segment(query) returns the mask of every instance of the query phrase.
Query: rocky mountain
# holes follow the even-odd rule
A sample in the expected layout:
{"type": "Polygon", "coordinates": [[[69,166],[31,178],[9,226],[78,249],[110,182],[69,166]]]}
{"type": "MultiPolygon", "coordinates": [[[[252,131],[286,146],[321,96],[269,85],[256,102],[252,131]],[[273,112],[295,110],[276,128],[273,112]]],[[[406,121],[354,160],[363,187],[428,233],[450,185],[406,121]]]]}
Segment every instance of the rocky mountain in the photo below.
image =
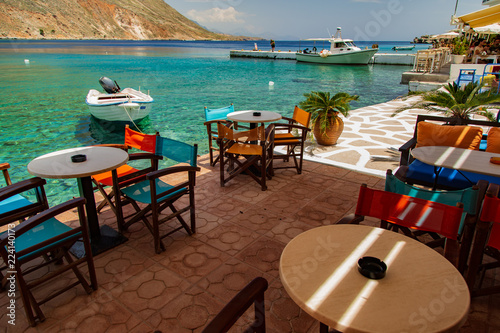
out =
{"type": "Polygon", "coordinates": [[[211,32],[183,16],[162,0],[0,0],[0,38],[21,38],[36,39],[40,38],[55,39],[125,39],[138,40],[159,39],[234,40],[250,39],[211,32]]]}

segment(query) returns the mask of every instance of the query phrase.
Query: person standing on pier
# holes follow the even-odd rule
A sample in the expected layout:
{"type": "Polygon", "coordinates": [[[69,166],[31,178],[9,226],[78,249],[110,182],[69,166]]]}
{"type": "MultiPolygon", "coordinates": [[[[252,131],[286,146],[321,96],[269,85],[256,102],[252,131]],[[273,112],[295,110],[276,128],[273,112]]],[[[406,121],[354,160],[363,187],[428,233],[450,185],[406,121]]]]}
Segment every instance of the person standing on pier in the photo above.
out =
{"type": "Polygon", "coordinates": [[[273,53],[275,49],[275,42],[272,38],[270,41],[270,43],[272,51],[273,53]]]}

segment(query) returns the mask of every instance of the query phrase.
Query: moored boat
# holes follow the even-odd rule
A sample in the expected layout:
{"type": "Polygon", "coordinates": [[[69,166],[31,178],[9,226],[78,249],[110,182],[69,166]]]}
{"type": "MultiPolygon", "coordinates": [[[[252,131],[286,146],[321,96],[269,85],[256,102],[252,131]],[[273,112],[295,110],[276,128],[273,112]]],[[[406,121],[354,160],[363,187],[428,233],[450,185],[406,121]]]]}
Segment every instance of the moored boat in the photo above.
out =
{"type": "Polygon", "coordinates": [[[366,49],[362,50],[354,44],[353,40],[349,39],[343,39],[341,35],[341,29],[339,26],[335,35],[330,38],[316,38],[306,39],[305,41],[316,41],[330,42],[330,50],[324,49],[319,52],[317,52],[316,46],[311,53],[307,48],[296,53],[296,61],[306,62],[328,64],[367,64],[378,50],[378,48],[366,49]]]}
{"type": "Polygon", "coordinates": [[[121,90],[117,83],[106,77],[102,77],[98,80],[106,93],[100,92],[94,89],[90,89],[86,98],[86,102],[89,107],[90,113],[96,118],[108,121],[135,122],[142,119],[149,115],[154,100],[150,95],[131,88],[126,88],[121,90]]]}
{"type": "Polygon", "coordinates": [[[411,45],[413,46],[395,46],[391,49],[396,51],[401,50],[413,50],[415,47],[415,45],[411,45]]]}

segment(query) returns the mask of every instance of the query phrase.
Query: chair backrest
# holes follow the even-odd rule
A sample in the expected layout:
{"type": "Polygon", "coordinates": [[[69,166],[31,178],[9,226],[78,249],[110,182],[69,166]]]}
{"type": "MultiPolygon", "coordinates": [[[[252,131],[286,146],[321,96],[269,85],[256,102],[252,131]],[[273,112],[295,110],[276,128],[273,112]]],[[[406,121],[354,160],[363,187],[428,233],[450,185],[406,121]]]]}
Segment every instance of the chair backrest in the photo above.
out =
{"type": "Polygon", "coordinates": [[[156,139],[158,135],[153,135],[141,133],[130,129],[128,125],[126,125],[125,130],[125,145],[144,151],[152,153],[156,153],[156,139]]]}
{"type": "Polygon", "coordinates": [[[477,186],[472,187],[461,190],[445,191],[435,190],[435,191],[413,186],[405,183],[392,174],[391,170],[388,170],[386,176],[385,191],[396,193],[413,197],[444,204],[451,206],[455,206],[459,203],[463,203],[463,211],[464,211],[460,225],[459,234],[461,234],[464,226],[465,214],[476,215],[478,206],[479,190],[477,186]]]}
{"type": "Polygon", "coordinates": [[[215,109],[209,109],[206,107],[204,108],[205,114],[205,119],[206,121],[217,120],[226,120],[228,114],[234,112],[234,106],[231,102],[231,105],[226,107],[215,109]]]}
{"type": "Polygon", "coordinates": [[[363,184],[360,189],[355,215],[372,217],[405,227],[416,229],[429,232],[436,232],[450,239],[456,240],[463,211],[463,207],[456,207],[409,196],[390,192],[372,189],[363,184]]]}
{"type": "Polygon", "coordinates": [[[263,125],[260,126],[247,131],[235,131],[231,128],[228,127],[223,124],[218,123],[217,125],[218,131],[218,135],[220,139],[232,140],[245,139],[242,141],[253,141],[257,140],[262,141],[266,139],[265,126],[263,125]]]}
{"type": "Polygon", "coordinates": [[[298,123],[303,126],[309,128],[311,116],[311,113],[305,111],[301,109],[297,106],[295,106],[293,115],[293,119],[298,123]]]}
{"type": "Polygon", "coordinates": [[[495,196],[487,195],[484,199],[481,213],[480,217],[480,221],[491,222],[492,224],[487,245],[496,249],[500,250],[500,199],[495,196]]]}
{"type": "Polygon", "coordinates": [[[202,333],[226,333],[246,311],[253,303],[255,306],[255,319],[250,326],[245,332],[254,332],[261,333],[265,332],[265,317],[264,294],[268,287],[268,283],[266,279],[262,277],[258,277],[253,280],[232,299],[212,320],[204,329],[202,333]]]}
{"type": "Polygon", "coordinates": [[[197,166],[197,145],[190,145],[186,143],[163,137],[157,135],[156,140],[156,149],[155,154],[160,155],[180,163],[186,163],[192,166],[197,166]]]}

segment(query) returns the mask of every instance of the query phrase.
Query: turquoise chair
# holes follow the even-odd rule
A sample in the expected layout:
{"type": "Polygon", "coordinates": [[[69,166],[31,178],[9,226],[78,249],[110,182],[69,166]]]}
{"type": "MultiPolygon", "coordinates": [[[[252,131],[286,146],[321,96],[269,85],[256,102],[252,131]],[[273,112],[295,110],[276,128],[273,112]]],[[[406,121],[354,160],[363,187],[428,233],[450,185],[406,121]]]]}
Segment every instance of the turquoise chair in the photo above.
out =
{"type": "Polygon", "coordinates": [[[226,107],[215,109],[209,109],[206,107],[204,108],[205,116],[205,121],[204,125],[206,126],[209,143],[209,147],[210,165],[214,167],[219,160],[219,156],[215,157],[213,152],[219,150],[218,137],[217,127],[217,123],[222,123],[226,125],[232,124],[227,119],[228,114],[235,111],[233,103],[232,105],[226,107]]]}
{"type": "MultiPolygon", "coordinates": [[[[458,261],[458,268],[462,273],[465,269],[472,241],[478,214],[488,185],[487,181],[480,180],[476,185],[465,189],[448,191],[444,190],[431,190],[426,188],[416,187],[405,183],[400,179],[404,179],[405,170],[407,170],[408,166],[401,166],[394,176],[391,170],[387,170],[385,186],[385,191],[406,195],[451,206],[456,206],[458,202],[463,204],[463,213],[458,232],[461,241],[461,245],[458,261]]],[[[425,244],[433,247],[441,245],[444,239],[435,234],[430,234],[435,240],[425,244]]],[[[412,232],[413,235],[419,235],[415,232],[412,232]]]]}
{"type": "MultiPolygon", "coordinates": [[[[36,177],[15,184],[16,189],[16,194],[7,197],[3,200],[0,201],[0,221],[7,218],[4,223],[0,222],[0,226],[31,216],[48,208],[48,205],[44,189],[45,181],[40,178],[36,177]],[[36,199],[34,203],[25,198],[22,194],[26,194],[29,192],[34,192],[36,199]]],[[[8,187],[13,186],[8,171],[10,167],[10,163],[0,163],[0,168],[4,176],[6,187],[0,188],[0,192],[5,190],[8,187]]]]}
{"type": "Polygon", "coordinates": [[[196,228],[195,219],[195,209],[194,190],[196,174],[200,169],[197,165],[197,146],[158,136],[156,143],[156,154],[179,163],[180,164],[148,173],[145,180],[127,187],[119,189],[117,177],[113,179],[115,193],[121,192],[125,199],[131,202],[136,211],[129,221],[124,221],[121,202],[117,201],[117,217],[124,230],[132,224],[142,220],[153,236],[155,252],[159,253],[165,250],[162,239],[175,232],[184,228],[189,235],[193,234],[196,228]],[[164,234],[160,233],[160,225],[174,218],[182,225],[164,234]],[[182,216],[184,212],[189,212],[190,220],[190,227],[182,216]],[[161,218],[160,215],[166,208],[170,208],[170,213],[161,218]],[[162,176],[176,182],[170,184],[161,179],[162,176]],[[184,196],[188,197],[187,203],[177,201],[184,196]],[[145,208],[140,208],[138,203],[144,204],[145,208]],[[146,218],[152,215],[152,223],[146,218]]]}
{"type": "MultiPolygon", "coordinates": [[[[17,286],[16,290],[20,292],[27,318],[31,326],[35,326],[38,321],[44,321],[45,317],[40,307],[44,303],[79,284],[81,284],[88,294],[97,288],[97,282],[84,210],[85,198],[77,198],[44,211],[20,223],[16,226],[0,234],[0,255],[4,262],[9,262],[9,269],[6,279],[14,274],[17,286]],[[70,270],[74,272],[76,278],[75,282],[60,289],[41,299],[33,294],[32,290],[46,283],[49,279],[53,279],[70,270]],[[56,216],[75,209],[77,207],[80,225],[74,228],[58,221],[56,216]],[[76,259],[71,256],[69,249],[78,241],[84,244],[85,254],[82,258],[76,259]],[[90,278],[90,284],[77,266],[86,262],[90,278]],[[52,268],[49,274],[31,274],[48,265],[52,268]],[[40,258],[41,256],[45,260],[34,260],[40,258]],[[16,240],[13,244],[12,237],[16,240]]],[[[44,180],[35,178],[2,188],[0,192],[0,202],[16,196],[20,189],[25,189],[36,185],[45,184],[44,180]]],[[[19,212],[13,215],[3,214],[0,219],[1,224],[10,223],[18,219],[19,212]]],[[[27,205],[25,216],[31,215],[32,211],[27,205]]]]}

